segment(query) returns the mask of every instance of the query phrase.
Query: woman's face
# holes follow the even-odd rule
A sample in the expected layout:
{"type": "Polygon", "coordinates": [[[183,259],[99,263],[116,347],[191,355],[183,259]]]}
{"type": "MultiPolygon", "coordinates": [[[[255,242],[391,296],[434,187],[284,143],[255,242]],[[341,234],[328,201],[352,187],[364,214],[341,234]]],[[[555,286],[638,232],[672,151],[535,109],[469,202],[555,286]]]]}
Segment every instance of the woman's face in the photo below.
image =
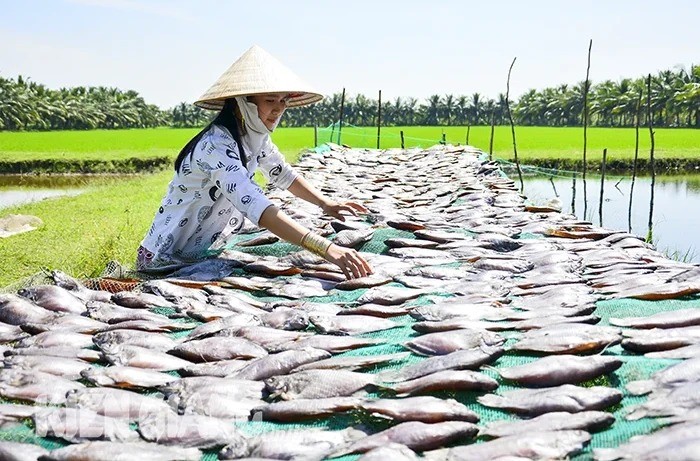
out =
{"type": "Polygon", "coordinates": [[[288,93],[270,93],[266,94],[254,95],[248,97],[250,101],[256,104],[258,111],[259,118],[270,131],[274,130],[278,123],[287,106],[288,93]]]}

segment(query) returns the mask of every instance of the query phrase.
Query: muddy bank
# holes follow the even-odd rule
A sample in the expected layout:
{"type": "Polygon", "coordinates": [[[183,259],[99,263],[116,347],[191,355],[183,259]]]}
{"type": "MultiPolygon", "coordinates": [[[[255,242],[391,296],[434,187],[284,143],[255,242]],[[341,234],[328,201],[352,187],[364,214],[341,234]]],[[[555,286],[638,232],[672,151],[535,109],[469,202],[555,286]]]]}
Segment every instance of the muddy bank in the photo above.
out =
{"type": "Polygon", "coordinates": [[[80,160],[46,159],[16,161],[0,160],[0,174],[116,174],[149,173],[172,167],[173,159],[168,157],[134,158],[115,160],[80,160]]]}

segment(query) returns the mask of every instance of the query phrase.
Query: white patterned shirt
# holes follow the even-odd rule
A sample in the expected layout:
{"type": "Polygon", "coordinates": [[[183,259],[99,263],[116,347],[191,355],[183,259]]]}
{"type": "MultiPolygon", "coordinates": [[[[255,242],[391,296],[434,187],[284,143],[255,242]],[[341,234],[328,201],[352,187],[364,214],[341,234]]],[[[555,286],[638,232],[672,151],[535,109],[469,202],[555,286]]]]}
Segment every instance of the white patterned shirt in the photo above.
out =
{"type": "Polygon", "coordinates": [[[202,259],[213,250],[222,249],[231,235],[239,231],[247,218],[257,225],[262,214],[272,203],[253,180],[255,170],[259,167],[270,184],[286,190],[298,175],[268,137],[257,154],[245,150],[245,143],[241,147],[247,158],[246,166],[240,158],[238,145],[227,129],[214,124],[199,140],[191,155],[184,159],[179,172],[175,173],[150,229],[140,245],[137,265],[139,270],[153,270],[173,268],[202,259]]]}

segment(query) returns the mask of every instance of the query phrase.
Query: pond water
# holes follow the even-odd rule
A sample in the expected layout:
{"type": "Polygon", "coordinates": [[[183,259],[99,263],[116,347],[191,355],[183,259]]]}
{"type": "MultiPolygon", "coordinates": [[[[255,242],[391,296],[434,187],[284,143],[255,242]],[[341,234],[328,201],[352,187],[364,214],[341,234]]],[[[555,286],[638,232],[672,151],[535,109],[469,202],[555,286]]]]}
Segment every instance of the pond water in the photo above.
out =
{"type": "MultiPolygon", "coordinates": [[[[524,174],[524,194],[533,204],[544,204],[555,198],[561,202],[563,212],[571,213],[596,225],[612,229],[628,231],[643,238],[651,234],[651,240],[659,250],[674,259],[700,264],[700,174],[668,175],[657,175],[654,181],[648,176],[635,178],[633,188],[631,175],[607,175],[602,186],[602,208],[601,203],[601,175],[588,172],[585,184],[580,175],[576,177],[551,174],[524,174]]],[[[517,172],[507,171],[508,175],[519,185],[517,172]]]]}

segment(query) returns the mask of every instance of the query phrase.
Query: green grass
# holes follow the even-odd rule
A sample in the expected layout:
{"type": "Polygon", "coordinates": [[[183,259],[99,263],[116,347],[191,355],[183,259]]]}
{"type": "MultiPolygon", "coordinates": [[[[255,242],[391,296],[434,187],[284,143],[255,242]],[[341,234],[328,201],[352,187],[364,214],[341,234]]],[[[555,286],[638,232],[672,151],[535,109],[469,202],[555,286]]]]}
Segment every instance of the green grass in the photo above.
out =
{"type": "MultiPolygon", "coordinates": [[[[65,159],[91,159],[163,156],[174,157],[187,140],[197,133],[196,129],[155,128],[157,129],[36,132],[0,132],[0,160],[20,160],[54,158],[65,159]]],[[[582,154],[583,138],[582,128],[516,127],[516,138],[520,159],[580,158],[582,154]]],[[[440,141],[444,130],[447,142],[465,144],[467,127],[384,127],[381,131],[381,148],[400,147],[400,131],[404,131],[405,146],[429,146],[440,141]]],[[[633,157],[635,134],[633,128],[588,128],[588,159],[601,159],[603,148],[607,148],[609,160],[633,157]]],[[[688,129],[655,129],[655,153],[660,158],[700,158],[700,130],[688,129]]],[[[313,146],[314,138],[313,128],[281,128],[274,133],[273,138],[282,151],[292,158],[303,148],[313,146]]],[[[376,128],[344,127],[340,142],[356,147],[376,147],[376,128]]],[[[494,137],[494,155],[503,158],[513,158],[512,132],[508,126],[497,126],[494,137]]],[[[489,149],[490,127],[478,126],[470,130],[470,144],[485,151],[489,149]]],[[[648,156],[650,142],[648,129],[640,129],[640,156],[648,156]]],[[[330,130],[319,129],[318,138],[320,144],[330,140],[330,130]]],[[[332,140],[337,143],[337,129],[332,140]]]]}

